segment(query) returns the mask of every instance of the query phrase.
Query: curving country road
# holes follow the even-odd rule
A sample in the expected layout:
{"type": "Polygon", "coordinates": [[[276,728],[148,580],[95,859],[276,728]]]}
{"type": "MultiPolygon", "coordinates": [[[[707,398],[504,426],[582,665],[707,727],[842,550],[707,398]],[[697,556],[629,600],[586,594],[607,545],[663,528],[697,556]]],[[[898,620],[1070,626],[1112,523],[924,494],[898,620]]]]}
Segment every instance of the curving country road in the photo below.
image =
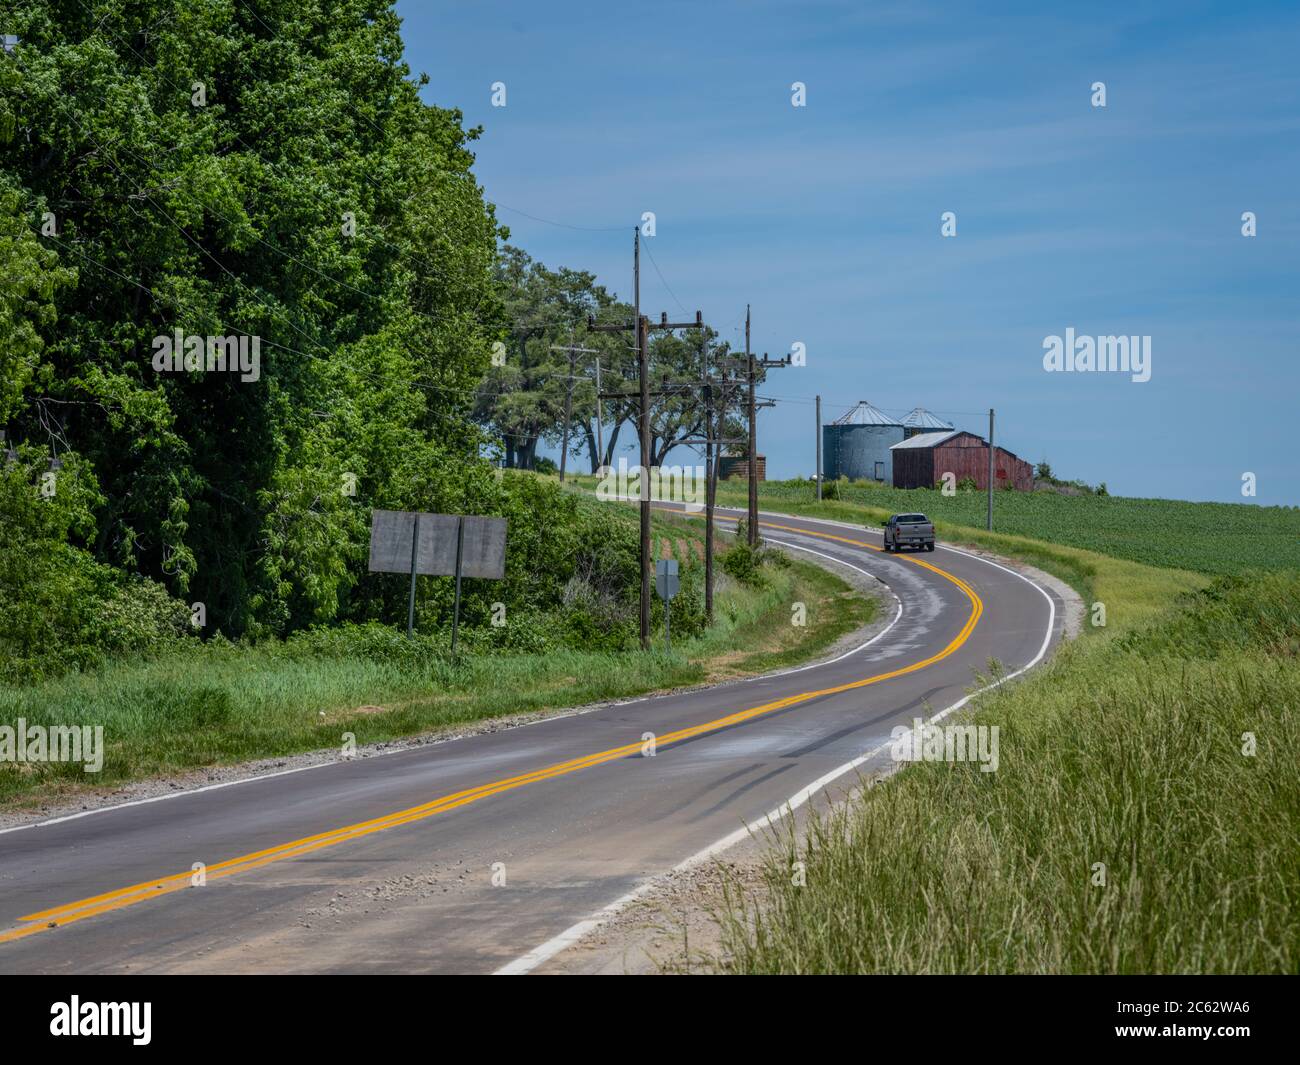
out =
{"type": "Polygon", "coordinates": [[[869,644],[825,664],[700,690],[647,698],[461,740],[182,793],[0,832],[0,972],[526,972],[548,960],[589,927],[591,918],[644,887],[649,878],[710,851],[794,797],[844,787],[887,760],[890,729],[958,703],[992,658],[1011,672],[1036,664],[1059,635],[1063,613],[1054,593],[1007,568],[953,549],[894,557],[879,550],[879,531],[766,514],[764,538],[857,567],[884,581],[898,599],[888,628],[869,644]],[[195,862],[207,869],[204,886],[190,886],[195,862]],[[656,735],[656,756],[641,755],[646,732],[656,735]]]}

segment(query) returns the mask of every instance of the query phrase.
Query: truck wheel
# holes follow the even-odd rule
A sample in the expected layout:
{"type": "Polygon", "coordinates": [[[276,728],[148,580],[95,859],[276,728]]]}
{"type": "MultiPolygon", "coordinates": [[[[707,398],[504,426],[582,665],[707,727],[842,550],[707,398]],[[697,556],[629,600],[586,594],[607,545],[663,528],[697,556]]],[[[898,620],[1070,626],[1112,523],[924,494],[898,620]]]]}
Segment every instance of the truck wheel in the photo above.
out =
{"type": "Polygon", "coordinates": [[[935,549],[935,544],[933,542],[926,544],[926,550],[929,552],[933,552],[935,549]]]}

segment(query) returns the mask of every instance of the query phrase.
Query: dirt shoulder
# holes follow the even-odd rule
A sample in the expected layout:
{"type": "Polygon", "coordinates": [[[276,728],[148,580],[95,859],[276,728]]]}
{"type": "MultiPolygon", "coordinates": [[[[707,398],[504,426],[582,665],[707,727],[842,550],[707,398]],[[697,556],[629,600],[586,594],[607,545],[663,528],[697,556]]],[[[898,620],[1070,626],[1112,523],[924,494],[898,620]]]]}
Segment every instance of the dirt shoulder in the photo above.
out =
{"type": "MultiPolygon", "coordinates": [[[[719,916],[729,908],[728,893],[741,892],[751,905],[762,905],[764,893],[763,866],[772,841],[762,833],[746,838],[709,861],[657,877],[642,895],[536,971],[556,975],[677,975],[715,972],[723,955],[723,933],[719,916]]],[[[1064,605],[1063,639],[1072,640],[1081,633],[1085,611],[1083,600],[1069,584],[1035,568],[968,545],[959,545],[961,550],[993,560],[1037,582],[1057,595],[1064,605]]],[[[870,787],[889,776],[893,769],[877,773],[863,785],[870,787]]],[[[802,833],[807,816],[797,817],[796,831],[802,833]]],[[[861,789],[856,789],[842,802],[852,802],[861,789]]]]}

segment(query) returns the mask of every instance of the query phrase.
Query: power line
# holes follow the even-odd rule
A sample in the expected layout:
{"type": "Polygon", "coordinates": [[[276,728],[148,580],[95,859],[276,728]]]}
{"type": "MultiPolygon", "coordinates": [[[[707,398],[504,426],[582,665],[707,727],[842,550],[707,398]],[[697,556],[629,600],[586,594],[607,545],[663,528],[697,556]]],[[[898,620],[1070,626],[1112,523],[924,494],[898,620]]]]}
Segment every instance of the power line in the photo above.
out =
{"type": "Polygon", "coordinates": [[[495,206],[523,216],[535,221],[562,228],[588,232],[623,232],[628,226],[605,226],[599,227],[583,226],[556,221],[538,216],[504,204],[497,201],[489,201],[495,206]]]}
{"type": "MultiPolygon", "coordinates": [[[[311,335],[265,300],[196,239],[119,166],[113,161],[105,146],[95,139],[77,119],[73,120],[88,140],[98,148],[104,160],[165,218],[170,225],[246,292],[272,316],[277,318],[307,340],[310,344],[328,353],[330,349],[326,344],[311,335]]],[[[153,298],[158,299],[157,294],[142,284],[99,262],[79,249],[55,238],[51,238],[62,246],[70,249],[83,258],[147,293],[153,298]]],[[[412,385],[441,392],[483,398],[495,394],[481,389],[459,389],[413,380],[412,385]]],[[[305,357],[317,359],[309,353],[263,338],[267,345],[305,357]]],[[[556,372],[532,375],[534,383],[560,377],[569,376],[556,372]]],[[[173,308],[185,313],[194,313],[192,309],[173,304],[173,308]]],[[[287,252],[283,254],[301,265],[308,266],[287,252]]],[[[139,212],[128,202],[129,209],[139,217],[139,212]]],[[[376,298],[380,297],[355,289],[376,298]]]]}
{"type": "MultiPolygon", "coordinates": [[[[164,297],[139,281],[96,259],[79,248],[54,236],[49,236],[55,243],[77,255],[82,259],[140,290],[157,303],[184,314],[189,314],[199,318],[211,316],[212,311],[198,310],[173,298],[164,297]]],[[[429,391],[483,399],[498,393],[482,389],[464,389],[435,384],[414,378],[408,383],[413,387],[429,391]]],[[[316,361],[329,361],[311,353],[262,337],[261,342],[273,348],[316,361]]],[[[567,374],[555,373],[535,374],[534,382],[556,378],[569,378],[567,374]]],[[[363,371],[357,371],[363,376],[378,383],[385,383],[384,379],[363,371]]],[[[573,375],[577,379],[591,381],[584,375],[573,375]]],[[[522,435],[499,430],[504,435],[517,436],[522,435]]],[[[217,317],[216,324],[224,328],[222,321],[217,317]]]]}
{"type": "Polygon", "coordinates": [[[648,255],[658,277],[670,296],[677,305],[683,314],[690,314],[678,299],[666,280],[647,244],[645,248],[647,256],[648,255]]]}
{"type": "MultiPolygon", "coordinates": [[[[983,418],[987,416],[987,410],[981,411],[958,411],[927,407],[928,412],[942,415],[983,418]]],[[[783,403],[806,404],[810,405],[816,403],[816,397],[765,395],[760,398],[775,400],[783,403]]],[[[883,413],[907,415],[915,408],[907,407],[892,408],[873,404],[883,413]]]]}
{"type": "MultiPolygon", "coordinates": [[[[556,221],[538,216],[504,204],[493,201],[493,205],[542,223],[567,229],[591,232],[621,232],[626,226],[593,227],[577,225],[556,221]]],[[[278,33],[250,6],[241,0],[235,1],[251,14],[263,28],[273,35],[279,37],[278,33]]],[[[365,122],[382,135],[386,135],[384,130],[362,113],[354,112],[355,116],[365,122]]]]}
{"type": "MultiPolygon", "coordinates": [[[[289,308],[277,299],[278,306],[273,306],[219,259],[182,225],[148,192],[119,166],[108,153],[107,146],[91,135],[84,125],[74,117],[72,120],[88,141],[96,147],[109,165],[136,191],[138,197],[146,200],[193,247],[253,298],[273,319],[277,319],[299,334],[312,346],[326,353],[324,358],[268,339],[264,341],[269,347],[289,352],[314,361],[331,362],[330,349],[319,339],[310,334],[288,316],[289,308]]],[[[152,301],[161,305],[169,304],[181,313],[190,314],[196,313],[178,301],[167,300],[143,284],[100,262],[78,248],[54,237],[58,245],[72,251],[80,257],[145,293],[152,301]]],[[[316,269],[273,243],[254,234],[254,238],[260,243],[318,275],[369,298],[380,299],[378,295],[359,288],[316,269]]],[[[479,399],[492,394],[481,389],[457,389],[412,379],[409,384],[423,389],[472,397],[479,399]]],[[[153,163],[127,148],[128,153],[143,163],[157,176],[153,163]]],[[[519,439],[528,435],[504,429],[498,429],[502,436],[511,439],[519,439]]],[[[236,223],[193,197],[188,197],[232,225],[236,223]]],[[[247,148],[255,157],[260,158],[235,132],[229,131],[236,140],[247,148]]],[[[378,380],[375,375],[364,371],[358,371],[360,376],[378,380]]],[[[128,201],[127,206],[137,217],[141,217],[140,212],[128,201]]],[[[143,62],[145,58],[127,44],[127,48],[143,62]]],[[[545,380],[550,374],[536,375],[535,380],[545,380]]],[[[203,312],[203,316],[213,316],[213,310],[209,309],[203,312]]],[[[404,253],[405,249],[397,248],[404,253]]]]}
{"type": "MultiPolygon", "coordinates": [[[[146,68],[158,74],[172,87],[183,91],[184,87],[163,73],[158,63],[152,63],[127,41],[111,30],[104,27],[102,18],[96,25],[95,33],[102,36],[106,34],[133,54],[146,68]]],[[[557,222],[526,213],[503,204],[494,204],[542,222],[566,228],[599,232],[621,232],[625,227],[586,227],[557,222]]],[[[227,127],[224,131],[261,163],[271,169],[278,170],[278,165],[260,154],[234,130],[227,127]]],[[[375,235],[374,240],[408,258],[432,266],[421,257],[413,254],[410,249],[375,235]]],[[[320,271],[306,263],[294,258],[296,262],[330,280],[373,298],[379,298],[320,271]]],[[[387,136],[385,130],[359,110],[353,110],[350,114],[368,125],[382,136],[387,136]]],[[[256,12],[246,5],[242,5],[270,34],[277,34],[256,12]]],[[[383,193],[384,189],[362,170],[359,175],[377,192],[383,193]]],[[[254,239],[293,259],[291,255],[255,234],[254,239]]],[[[205,202],[196,199],[195,201],[230,224],[234,224],[205,202]]],[[[434,320],[443,317],[412,309],[414,313],[429,320],[434,320]]],[[[435,286],[434,279],[430,276],[416,272],[417,279],[435,286]]],[[[83,0],[77,1],[92,18],[94,14],[83,0]]],[[[138,154],[127,149],[129,153],[151,165],[138,154]]],[[[382,232],[382,226],[374,226],[382,232]]]]}

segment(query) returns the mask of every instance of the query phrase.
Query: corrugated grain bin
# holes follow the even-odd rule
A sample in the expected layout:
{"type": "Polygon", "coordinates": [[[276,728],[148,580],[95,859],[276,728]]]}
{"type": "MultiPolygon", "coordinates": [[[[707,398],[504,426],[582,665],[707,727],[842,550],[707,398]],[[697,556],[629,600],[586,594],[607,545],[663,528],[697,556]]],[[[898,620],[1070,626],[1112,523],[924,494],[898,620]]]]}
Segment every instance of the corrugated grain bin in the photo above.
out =
{"type": "Polygon", "coordinates": [[[950,432],[956,427],[921,407],[915,407],[903,420],[905,431],[905,439],[925,433],[938,432],[950,432]]]}
{"type": "Polygon", "coordinates": [[[823,427],[823,454],[824,476],[831,480],[843,477],[853,480],[872,480],[887,484],[893,481],[893,457],[890,448],[904,439],[905,432],[903,424],[864,401],[860,402],[832,424],[823,427]]]}

